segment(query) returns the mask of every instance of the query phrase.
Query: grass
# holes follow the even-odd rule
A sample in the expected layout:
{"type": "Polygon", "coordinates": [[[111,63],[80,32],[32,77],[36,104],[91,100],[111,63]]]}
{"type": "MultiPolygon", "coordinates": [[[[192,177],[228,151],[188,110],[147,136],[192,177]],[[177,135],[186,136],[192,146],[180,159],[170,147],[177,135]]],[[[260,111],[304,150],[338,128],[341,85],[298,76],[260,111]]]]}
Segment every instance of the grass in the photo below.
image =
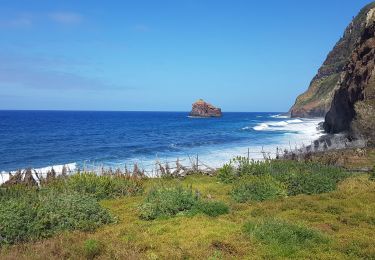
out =
{"type": "Polygon", "coordinates": [[[193,191],[192,187],[186,189],[181,186],[166,187],[162,186],[152,188],[147,195],[144,201],[139,208],[140,214],[140,218],[146,220],[153,220],[157,218],[166,218],[178,215],[203,213],[213,217],[228,213],[229,209],[227,205],[222,202],[214,201],[209,202],[207,201],[203,201],[199,196],[199,191],[193,191]]]}
{"type": "Polygon", "coordinates": [[[252,221],[245,223],[244,228],[245,233],[251,237],[265,244],[269,249],[270,255],[273,254],[276,256],[289,257],[295,254],[302,249],[318,247],[322,244],[326,244],[329,240],[319,231],[309,228],[304,225],[300,224],[289,223],[283,220],[275,219],[267,219],[257,223],[252,221]]]}
{"type": "Polygon", "coordinates": [[[257,162],[249,161],[244,158],[239,157],[219,170],[218,179],[224,183],[233,183],[237,184],[234,189],[233,194],[237,201],[257,200],[259,201],[284,196],[284,189],[286,189],[286,193],[290,196],[301,194],[317,194],[332,191],[336,189],[338,183],[344,179],[350,176],[350,174],[341,169],[332,166],[328,166],[317,163],[309,162],[309,163],[293,161],[271,161],[257,162]],[[243,180],[247,178],[247,182],[243,180]]]}
{"type": "Polygon", "coordinates": [[[262,175],[260,176],[249,176],[238,181],[235,185],[231,193],[234,200],[238,202],[257,201],[261,201],[275,199],[285,197],[287,194],[286,187],[282,183],[278,181],[274,178],[268,175],[262,175]]]}
{"type": "Polygon", "coordinates": [[[60,180],[50,186],[61,189],[69,191],[74,191],[80,193],[84,193],[94,195],[98,200],[118,197],[138,194],[142,192],[142,184],[141,180],[136,178],[125,176],[111,176],[107,175],[101,176],[91,173],[84,173],[80,174],[76,174],[66,179],[60,180]]]}
{"type": "MultiPolygon", "coordinates": [[[[231,192],[236,185],[237,179],[230,183],[225,183],[214,177],[195,175],[182,179],[153,179],[143,180],[142,186],[145,192],[132,195],[102,200],[98,203],[118,219],[112,225],[101,225],[89,233],[81,230],[61,232],[41,240],[3,246],[0,250],[0,259],[50,259],[63,258],[82,259],[91,257],[105,259],[281,259],[289,258],[308,259],[312,256],[316,259],[375,259],[374,237],[375,227],[375,182],[368,179],[369,175],[361,174],[336,178],[336,188],[329,192],[292,195],[282,199],[258,201],[251,201],[242,204],[233,199],[231,192]],[[209,203],[203,207],[214,216],[201,212],[197,214],[177,214],[167,218],[157,217],[151,221],[140,218],[139,208],[147,199],[148,195],[156,188],[182,187],[185,192],[192,192],[193,197],[198,196],[198,201],[209,203]],[[227,213],[215,215],[217,211],[227,213]]],[[[296,175],[302,167],[280,165],[278,173],[290,168],[296,175]]],[[[306,165],[306,169],[313,169],[312,165],[306,165]]]]}
{"type": "Polygon", "coordinates": [[[101,251],[102,251],[101,247],[102,247],[100,242],[97,240],[93,239],[89,239],[84,242],[84,249],[85,255],[87,259],[93,259],[99,255],[100,255],[101,251]]]}

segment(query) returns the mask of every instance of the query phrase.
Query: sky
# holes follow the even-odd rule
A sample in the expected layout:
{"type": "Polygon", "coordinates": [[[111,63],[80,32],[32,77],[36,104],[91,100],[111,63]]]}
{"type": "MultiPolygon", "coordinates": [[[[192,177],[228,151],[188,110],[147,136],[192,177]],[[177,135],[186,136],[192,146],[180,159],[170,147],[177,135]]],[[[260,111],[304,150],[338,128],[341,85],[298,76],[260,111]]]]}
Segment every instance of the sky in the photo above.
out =
{"type": "Polygon", "coordinates": [[[369,0],[317,0],[311,1],[289,0],[282,1],[218,0],[158,0],[110,1],[92,0],[88,1],[0,0],[0,109],[35,110],[104,110],[127,111],[188,111],[195,100],[202,98],[226,111],[271,111],[278,112],[287,111],[294,102],[296,97],[305,90],[327,55],[352,19],[369,0]]]}

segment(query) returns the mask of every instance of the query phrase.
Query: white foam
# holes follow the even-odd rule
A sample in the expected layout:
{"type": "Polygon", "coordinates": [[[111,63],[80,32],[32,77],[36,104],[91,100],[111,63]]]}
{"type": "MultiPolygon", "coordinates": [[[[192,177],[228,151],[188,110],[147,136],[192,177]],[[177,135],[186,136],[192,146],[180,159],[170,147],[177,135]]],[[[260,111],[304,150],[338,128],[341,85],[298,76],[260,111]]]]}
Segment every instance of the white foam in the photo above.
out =
{"type": "Polygon", "coordinates": [[[255,130],[258,131],[264,130],[269,128],[269,125],[265,123],[262,123],[252,128],[255,130]]]}
{"type": "Polygon", "coordinates": [[[288,116],[279,114],[277,115],[272,115],[269,117],[276,118],[281,118],[279,119],[287,118],[291,118],[288,116]]]}
{"type": "Polygon", "coordinates": [[[285,121],[281,121],[277,122],[270,121],[258,124],[257,126],[253,127],[254,130],[259,131],[279,131],[288,132],[285,134],[294,134],[296,138],[302,137],[311,141],[316,139],[324,133],[318,129],[318,124],[323,121],[323,118],[316,118],[314,119],[293,119],[285,121]]]}

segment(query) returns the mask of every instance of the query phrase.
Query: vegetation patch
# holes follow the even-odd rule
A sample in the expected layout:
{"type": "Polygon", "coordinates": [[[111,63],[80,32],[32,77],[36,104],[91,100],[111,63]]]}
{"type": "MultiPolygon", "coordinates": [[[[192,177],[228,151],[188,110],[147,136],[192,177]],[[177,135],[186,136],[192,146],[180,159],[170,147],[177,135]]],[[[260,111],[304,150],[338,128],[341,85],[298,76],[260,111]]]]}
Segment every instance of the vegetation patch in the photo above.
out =
{"type": "Polygon", "coordinates": [[[210,216],[216,216],[230,212],[229,211],[229,207],[222,202],[218,202],[214,201],[210,202],[202,201],[199,196],[199,192],[194,192],[191,186],[187,189],[180,186],[173,187],[154,187],[147,195],[145,200],[139,208],[140,212],[140,218],[146,220],[152,220],[158,218],[169,217],[188,213],[192,214],[203,213],[210,216]]]}
{"type": "Polygon", "coordinates": [[[229,213],[229,206],[223,202],[219,201],[201,201],[195,205],[193,210],[198,213],[202,213],[212,217],[217,217],[217,216],[229,213]]]}
{"type": "Polygon", "coordinates": [[[47,237],[57,232],[65,230],[93,230],[103,224],[112,222],[113,220],[109,213],[101,207],[95,198],[91,196],[74,192],[68,193],[61,193],[51,190],[36,190],[28,192],[21,196],[13,197],[7,196],[7,199],[0,199],[0,244],[8,244],[35,239],[47,237]]]}
{"type": "Polygon", "coordinates": [[[124,196],[135,195],[141,193],[143,189],[141,180],[135,177],[122,176],[115,176],[109,175],[99,176],[95,174],[91,173],[85,173],[83,174],[76,174],[71,176],[65,180],[64,188],[75,191],[80,193],[84,193],[91,194],[98,199],[105,199],[124,196]]]}
{"type": "MultiPolygon", "coordinates": [[[[291,196],[301,194],[318,194],[335,190],[339,182],[350,176],[350,174],[339,168],[311,162],[301,162],[282,160],[268,160],[261,162],[250,161],[242,157],[237,157],[218,171],[218,179],[223,183],[235,183],[235,187],[243,186],[243,178],[250,176],[256,177],[267,176],[271,176],[276,180],[285,185],[287,192],[287,194],[291,196]]],[[[272,179],[267,177],[270,182],[270,187],[275,183],[272,179]]],[[[259,180],[259,184],[263,181],[259,180]]]]}
{"type": "Polygon", "coordinates": [[[280,182],[276,180],[272,177],[268,175],[262,176],[250,176],[240,180],[234,187],[232,191],[232,196],[235,201],[240,202],[255,201],[259,201],[270,200],[285,197],[287,193],[284,185],[280,182]]]}
{"type": "Polygon", "coordinates": [[[327,243],[328,239],[319,232],[299,224],[294,224],[286,222],[282,220],[272,219],[268,219],[259,223],[247,222],[244,227],[244,232],[250,236],[270,247],[280,256],[291,256],[302,249],[309,248],[322,244],[327,243]]]}
{"type": "Polygon", "coordinates": [[[84,242],[84,252],[87,259],[93,259],[101,253],[102,249],[102,244],[98,241],[94,239],[89,239],[84,242]]]}

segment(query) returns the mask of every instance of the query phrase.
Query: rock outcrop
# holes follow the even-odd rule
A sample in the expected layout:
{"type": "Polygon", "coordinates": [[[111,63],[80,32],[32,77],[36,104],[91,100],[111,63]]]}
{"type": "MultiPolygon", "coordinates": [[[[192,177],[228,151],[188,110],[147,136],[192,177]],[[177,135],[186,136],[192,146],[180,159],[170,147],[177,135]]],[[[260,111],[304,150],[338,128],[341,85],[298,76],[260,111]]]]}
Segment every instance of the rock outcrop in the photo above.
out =
{"type": "Polygon", "coordinates": [[[324,128],[328,133],[336,133],[344,131],[349,131],[355,134],[364,134],[366,138],[372,139],[371,134],[375,133],[375,69],[374,65],[375,61],[375,6],[368,11],[364,23],[364,27],[348,62],[344,68],[344,72],[341,75],[337,90],[334,94],[332,103],[328,112],[325,117],[324,128]]]}
{"type": "Polygon", "coordinates": [[[192,109],[190,113],[190,116],[195,117],[218,117],[222,116],[222,113],[220,108],[216,108],[216,107],[208,103],[201,99],[199,99],[199,100],[192,104],[192,109]]]}
{"type": "Polygon", "coordinates": [[[363,8],[346,29],[342,38],[337,43],[329,54],[321,67],[318,71],[317,75],[313,78],[307,91],[299,96],[290,110],[291,117],[323,117],[328,111],[330,109],[335,91],[339,88],[339,84],[341,79],[341,74],[346,70],[346,66],[351,57],[354,50],[357,46],[358,40],[367,26],[368,15],[375,6],[375,2],[373,2],[363,8]]]}

